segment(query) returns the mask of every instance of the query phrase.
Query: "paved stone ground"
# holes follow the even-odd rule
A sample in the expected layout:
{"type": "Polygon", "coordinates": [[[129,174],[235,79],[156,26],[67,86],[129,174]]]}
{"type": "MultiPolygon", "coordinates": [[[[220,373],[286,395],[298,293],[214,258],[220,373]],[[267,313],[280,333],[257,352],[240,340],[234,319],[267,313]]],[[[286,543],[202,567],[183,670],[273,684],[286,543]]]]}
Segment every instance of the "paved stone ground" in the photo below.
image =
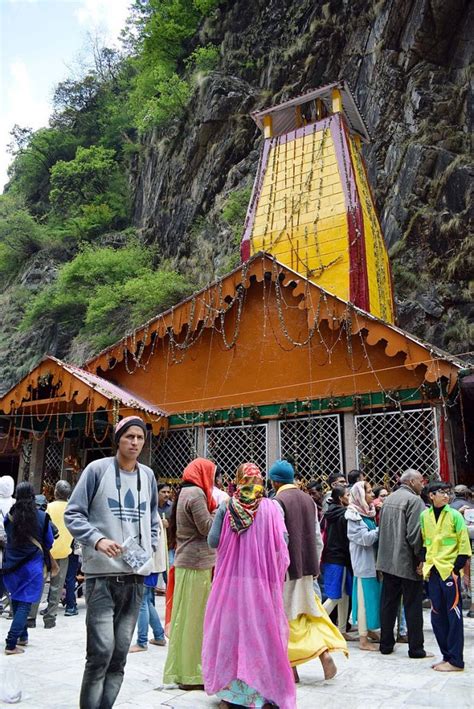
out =
{"type": "MultiPolygon", "coordinates": [[[[430,660],[412,660],[407,657],[407,645],[397,645],[393,655],[384,657],[378,653],[361,652],[355,643],[350,643],[350,656],[347,661],[340,653],[333,656],[338,667],[338,674],[333,680],[324,682],[320,664],[317,660],[299,667],[301,681],[297,690],[297,709],[332,708],[365,709],[405,707],[454,707],[458,709],[474,706],[474,658],[473,654],[474,620],[465,618],[465,659],[468,666],[463,673],[449,674],[436,673],[430,667],[430,660]]],[[[40,619],[37,628],[30,631],[30,643],[24,655],[12,657],[1,656],[0,665],[15,668],[21,678],[23,693],[21,706],[37,709],[73,709],[77,706],[85,653],[84,601],[79,600],[80,615],[73,617],[64,617],[61,610],[55,630],[44,630],[40,619]]],[[[185,692],[162,685],[162,675],[167,649],[150,645],[147,652],[130,655],[125,672],[125,679],[116,704],[117,709],[152,709],[160,706],[193,709],[217,706],[218,701],[202,692],[185,692]]],[[[425,610],[425,647],[438,655],[429,620],[429,612],[425,610]]],[[[4,616],[0,620],[0,633],[6,634],[9,621],[4,616]]],[[[158,608],[162,618],[164,602],[162,598],[158,598],[158,608]]]]}

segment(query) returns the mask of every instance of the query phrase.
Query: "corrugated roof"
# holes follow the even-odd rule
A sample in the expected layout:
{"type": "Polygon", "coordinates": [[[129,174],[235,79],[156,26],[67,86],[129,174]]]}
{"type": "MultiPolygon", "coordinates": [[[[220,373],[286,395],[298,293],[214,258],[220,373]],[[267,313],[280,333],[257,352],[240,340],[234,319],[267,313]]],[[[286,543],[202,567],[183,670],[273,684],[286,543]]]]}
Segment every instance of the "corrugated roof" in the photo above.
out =
{"type": "MultiPolygon", "coordinates": [[[[167,413],[157,406],[137,396],[131,392],[95,374],[65,362],[55,357],[48,355],[16,384],[0,398],[0,409],[9,414],[12,404],[14,409],[20,408],[23,402],[31,403],[31,390],[38,386],[38,379],[42,376],[53,374],[54,378],[59,381],[61,377],[61,372],[65,372],[86,387],[81,387],[73,383],[66,384],[65,379],[61,383],[62,394],[57,399],[58,403],[74,401],[82,402],[88,395],[89,390],[99,395],[96,399],[95,406],[104,406],[104,401],[119,402],[120,408],[134,409],[163,418],[167,418],[167,413]],[[77,399],[77,387],[81,390],[77,399]]],[[[36,404],[41,405],[41,399],[36,404]]]]}
{"type": "Polygon", "coordinates": [[[370,142],[371,138],[369,130],[354,96],[347,82],[343,80],[309,91],[299,96],[270,108],[252,113],[252,117],[259,127],[263,130],[263,117],[271,114],[274,118],[274,134],[278,135],[297,128],[296,117],[290,109],[318,98],[323,102],[329,113],[332,113],[332,90],[337,87],[341,92],[342,98],[343,112],[351,130],[359,135],[364,142],[370,142]]]}
{"type": "Polygon", "coordinates": [[[145,400],[138,397],[134,394],[99,376],[83,369],[69,364],[50,356],[49,358],[56,362],[65,370],[92,388],[111,400],[117,400],[126,407],[139,409],[149,413],[161,416],[167,416],[167,413],[158,407],[145,400]]]}

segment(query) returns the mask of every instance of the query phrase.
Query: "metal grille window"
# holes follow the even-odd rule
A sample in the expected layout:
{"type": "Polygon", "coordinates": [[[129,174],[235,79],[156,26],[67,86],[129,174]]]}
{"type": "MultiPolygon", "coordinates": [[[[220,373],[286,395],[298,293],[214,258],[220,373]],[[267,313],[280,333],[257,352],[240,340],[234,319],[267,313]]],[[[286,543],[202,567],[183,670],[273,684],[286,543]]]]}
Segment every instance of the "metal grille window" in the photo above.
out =
{"type": "Polygon", "coordinates": [[[46,446],[44,462],[43,485],[48,484],[53,485],[61,478],[63,466],[63,448],[64,444],[63,442],[51,441],[46,446]]]}
{"type": "Polygon", "coordinates": [[[408,468],[413,468],[428,474],[438,473],[438,456],[435,411],[431,408],[382,413],[355,415],[358,466],[362,467],[369,475],[372,483],[387,484],[394,481],[396,475],[408,468]]]}
{"type": "Polygon", "coordinates": [[[244,462],[252,462],[258,465],[263,474],[267,470],[267,424],[246,425],[210,428],[205,430],[205,455],[214,461],[222,469],[226,482],[234,481],[236,469],[244,462]]]}
{"type": "Polygon", "coordinates": [[[291,457],[299,474],[306,483],[313,479],[321,480],[327,477],[331,472],[343,472],[343,464],[340,417],[336,414],[331,414],[279,421],[280,435],[280,452],[282,458],[291,457]]]}
{"type": "Polygon", "coordinates": [[[152,436],[151,451],[151,467],[159,479],[165,479],[169,481],[178,482],[181,478],[182,473],[185,467],[197,456],[196,445],[196,441],[197,429],[189,428],[170,430],[163,436],[152,436]]]}

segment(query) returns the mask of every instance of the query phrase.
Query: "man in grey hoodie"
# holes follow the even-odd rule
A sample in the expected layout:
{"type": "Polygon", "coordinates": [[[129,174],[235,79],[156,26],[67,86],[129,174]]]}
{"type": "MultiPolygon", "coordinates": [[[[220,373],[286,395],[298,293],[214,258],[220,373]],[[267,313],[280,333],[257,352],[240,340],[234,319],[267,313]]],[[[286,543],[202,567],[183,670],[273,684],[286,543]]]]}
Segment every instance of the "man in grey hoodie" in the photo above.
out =
{"type": "Polygon", "coordinates": [[[128,537],[134,538],[150,557],[157,547],[159,530],[156,483],[152,469],[137,462],[146,438],[146,426],[140,418],[131,416],[121,420],[115,429],[116,456],[95,461],[85,468],[71,497],[65,515],[66,527],[83,548],[83,569],[86,578],[85,595],[87,606],[86,624],[87,634],[86,663],[80,695],[80,709],[105,709],[113,706],[122,684],[127,656],[142,599],[144,575],[135,572],[122,557],[122,545],[128,537]]]}

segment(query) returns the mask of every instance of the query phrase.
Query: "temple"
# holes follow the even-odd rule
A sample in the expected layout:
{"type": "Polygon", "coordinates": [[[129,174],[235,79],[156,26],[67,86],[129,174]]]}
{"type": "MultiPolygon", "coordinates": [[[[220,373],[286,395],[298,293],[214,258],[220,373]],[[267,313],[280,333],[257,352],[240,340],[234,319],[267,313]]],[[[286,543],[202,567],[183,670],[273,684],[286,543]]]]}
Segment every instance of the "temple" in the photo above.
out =
{"type": "Polygon", "coordinates": [[[260,251],[274,255],[278,260],[339,297],[389,322],[394,322],[394,308],[389,260],[361,152],[362,144],[370,141],[369,133],[352,94],[344,82],[338,82],[307,93],[299,97],[252,115],[264,135],[261,158],[247,215],[241,250],[243,260],[260,251]]]}
{"type": "Polygon", "coordinates": [[[389,262],[361,154],[361,145],[371,138],[348,87],[341,81],[252,116],[264,132],[263,148],[241,243],[242,265],[149,321],[79,367],[48,356],[0,398],[0,473],[31,481],[37,490],[50,490],[60,476],[75,482],[87,462],[113,453],[113,427],[120,418],[135,412],[146,422],[149,434],[141,457],[161,480],[177,483],[184,467],[197,455],[215,459],[230,482],[239,463],[252,460],[265,470],[279,457],[291,457],[302,481],[327,480],[328,473],[362,467],[373,484],[391,485],[405,468],[417,468],[428,476],[459,482],[468,479],[474,424],[472,420],[473,376],[461,361],[395,326],[389,262]]]}

